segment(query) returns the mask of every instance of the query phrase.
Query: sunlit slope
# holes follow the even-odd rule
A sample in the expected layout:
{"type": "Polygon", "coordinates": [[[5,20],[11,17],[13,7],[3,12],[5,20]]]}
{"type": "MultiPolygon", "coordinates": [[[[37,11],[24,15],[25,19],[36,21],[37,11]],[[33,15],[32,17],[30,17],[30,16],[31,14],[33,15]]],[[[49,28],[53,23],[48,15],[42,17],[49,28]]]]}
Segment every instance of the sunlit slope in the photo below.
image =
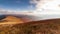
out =
{"type": "Polygon", "coordinates": [[[17,31],[19,34],[21,33],[22,34],[60,34],[60,17],[59,19],[55,19],[43,20],[30,22],[22,24],[14,25],[14,27],[18,28],[16,29],[14,30],[17,30],[19,28],[21,30],[19,32],[17,31]],[[19,27],[18,27],[18,26],[19,26],[19,27]]]}
{"type": "Polygon", "coordinates": [[[59,19],[55,19],[43,20],[35,21],[24,23],[20,24],[22,23],[18,24],[17,24],[10,26],[12,25],[0,25],[0,30],[1,30],[0,34],[6,34],[4,33],[11,34],[60,34],[60,17],[59,19]]]}
{"type": "Polygon", "coordinates": [[[21,19],[14,16],[7,16],[7,17],[1,20],[0,23],[1,24],[12,24],[23,23],[23,21],[21,19]]]}

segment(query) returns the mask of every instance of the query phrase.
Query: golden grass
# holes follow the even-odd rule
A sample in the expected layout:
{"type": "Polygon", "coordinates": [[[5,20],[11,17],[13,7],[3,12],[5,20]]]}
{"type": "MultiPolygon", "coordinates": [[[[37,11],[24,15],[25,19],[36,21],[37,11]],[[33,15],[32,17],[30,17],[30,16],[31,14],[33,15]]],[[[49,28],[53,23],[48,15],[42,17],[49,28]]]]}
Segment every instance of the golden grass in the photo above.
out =
{"type": "Polygon", "coordinates": [[[60,34],[60,19],[50,19],[52,20],[48,20],[36,21],[25,23],[20,24],[22,23],[18,24],[17,24],[11,25],[13,24],[8,25],[10,24],[0,25],[0,34],[60,34]]]}

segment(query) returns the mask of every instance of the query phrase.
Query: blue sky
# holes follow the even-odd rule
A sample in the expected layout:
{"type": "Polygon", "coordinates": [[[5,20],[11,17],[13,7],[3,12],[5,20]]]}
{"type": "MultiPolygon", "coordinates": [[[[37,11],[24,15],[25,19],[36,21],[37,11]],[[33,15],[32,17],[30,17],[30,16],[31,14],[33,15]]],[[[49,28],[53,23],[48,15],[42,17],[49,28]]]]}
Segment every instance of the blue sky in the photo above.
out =
{"type": "Polygon", "coordinates": [[[31,8],[30,5],[31,7],[30,0],[0,0],[0,8],[7,9],[8,10],[9,9],[16,10],[20,9],[18,10],[33,10],[35,8],[33,4],[31,8]]]}

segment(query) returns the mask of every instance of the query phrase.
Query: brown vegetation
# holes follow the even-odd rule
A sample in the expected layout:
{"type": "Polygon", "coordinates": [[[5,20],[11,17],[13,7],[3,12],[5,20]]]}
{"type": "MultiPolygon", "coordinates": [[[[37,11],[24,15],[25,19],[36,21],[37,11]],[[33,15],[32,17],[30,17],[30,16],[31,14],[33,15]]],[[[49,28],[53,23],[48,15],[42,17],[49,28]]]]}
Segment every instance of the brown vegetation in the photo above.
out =
{"type": "Polygon", "coordinates": [[[23,23],[23,20],[20,18],[18,18],[14,16],[5,16],[7,17],[1,20],[0,21],[0,25],[3,24],[14,24],[23,23]]]}
{"type": "Polygon", "coordinates": [[[0,26],[0,34],[60,34],[60,19],[49,19],[51,20],[46,20],[36,21],[25,23],[24,23],[20,24],[22,23],[13,25],[12,24],[8,25],[9,24],[1,25],[0,26]]]}

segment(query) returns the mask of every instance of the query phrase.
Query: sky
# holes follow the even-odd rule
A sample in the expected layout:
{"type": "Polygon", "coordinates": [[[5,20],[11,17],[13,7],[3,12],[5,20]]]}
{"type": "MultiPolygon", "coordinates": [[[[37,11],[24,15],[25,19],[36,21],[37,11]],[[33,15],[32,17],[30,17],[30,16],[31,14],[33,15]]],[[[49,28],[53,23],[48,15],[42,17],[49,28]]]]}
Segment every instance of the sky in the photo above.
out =
{"type": "MultiPolygon", "coordinates": [[[[15,10],[14,11],[16,10],[20,12],[17,13],[24,11],[26,12],[26,11],[35,13],[36,14],[60,14],[60,0],[0,0],[0,10],[4,10],[3,11],[4,13],[5,9],[7,11],[8,10],[10,12],[14,12],[11,10],[15,10]],[[32,11],[31,12],[31,10],[32,10],[32,11]]],[[[1,14],[1,11],[0,12],[1,14]]]]}
{"type": "Polygon", "coordinates": [[[34,10],[35,8],[33,3],[31,6],[30,0],[0,0],[0,9],[12,10],[34,10]]]}
{"type": "MultiPolygon", "coordinates": [[[[16,14],[17,13],[17,14],[21,14],[21,13],[19,13],[19,12],[24,12],[24,11],[28,13],[28,15],[33,15],[33,14],[41,17],[40,17],[49,18],[49,17],[56,17],[56,16],[60,18],[60,0],[0,0],[0,13],[5,13],[5,14],[8,13],[9,14],[10,13],[10,14],[16,14]],[[32,14],[29,13],[28,12],[32,12],[32,14]],[[3,10],[3,12],[1,10],[3,10]],[[12,10],[14,10],[14,12],[12,10]],[[7,11],[7,12],[6,11],[7,11]],[[16,12],[15,12],[16,11],[16,12]],[[19,12],[18,11],[19,11],[19,12]],[[11,13],[10,13],[11,12],[11,13]],[[45,16],[45,17],[44,16],[45,16]]],[[[25,15],[26,13],[24,13],[25,15]]]]}

